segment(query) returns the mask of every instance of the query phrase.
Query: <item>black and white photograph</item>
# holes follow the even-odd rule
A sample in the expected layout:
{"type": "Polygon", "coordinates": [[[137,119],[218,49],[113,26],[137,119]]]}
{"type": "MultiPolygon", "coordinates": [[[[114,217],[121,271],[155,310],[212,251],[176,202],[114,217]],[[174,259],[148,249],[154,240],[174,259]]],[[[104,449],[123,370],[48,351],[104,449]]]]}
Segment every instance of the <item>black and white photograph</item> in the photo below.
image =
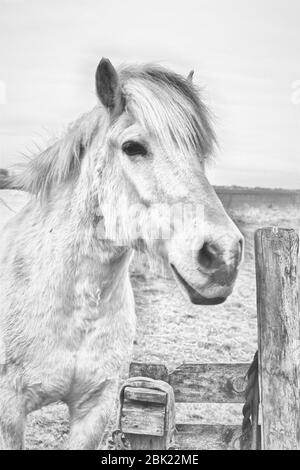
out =
{"type": "Polygon", "coordinates": [[[299,312],[300,154],[300,2],[296,0],[114,0],[0,0],[0,450],[59,451],[95,450],[96,463],[135,467],[139,464],[200,464],[201,451],[300,450],[300,316],[299,312]]]}

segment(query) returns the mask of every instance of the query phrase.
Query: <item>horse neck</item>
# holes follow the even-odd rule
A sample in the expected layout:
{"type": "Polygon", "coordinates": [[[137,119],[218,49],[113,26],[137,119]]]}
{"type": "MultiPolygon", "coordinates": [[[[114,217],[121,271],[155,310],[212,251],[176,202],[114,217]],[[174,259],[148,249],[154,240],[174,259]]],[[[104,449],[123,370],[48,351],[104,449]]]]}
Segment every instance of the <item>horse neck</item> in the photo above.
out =
{"type": "Polygon", "coordinates": [[[75,293],[81,298],[85,296],[86,292],[98,296],[101,303],[122,303],[124,297],[127,293],[129,264],[131,259],[131,250],[126,247],[119,247],[104,238],[104,222],[97,212],[97,204],[91,195],[87,194],[85,198],[78,194],[78,188],[71,185],[63,190],[63,194],[56,193],[55,197],[50,201],[48,207],[45,211],[46,227],[54,220],[57,233],[54,238],[52,250],[60,250],[64,263],[64,269],[75,287],[75,293]],[[60,248],[57,248],[58,243],[60,248]]]}

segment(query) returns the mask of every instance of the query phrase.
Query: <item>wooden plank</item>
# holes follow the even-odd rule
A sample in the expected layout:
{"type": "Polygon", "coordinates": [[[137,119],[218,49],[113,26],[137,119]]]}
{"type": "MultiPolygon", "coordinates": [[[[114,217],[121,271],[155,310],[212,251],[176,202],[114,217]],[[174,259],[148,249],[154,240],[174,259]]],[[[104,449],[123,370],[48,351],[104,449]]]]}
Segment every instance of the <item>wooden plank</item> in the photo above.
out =
{"type": "Polygon", "coordinates": [[[167,400],[167,393],[162,391],[153,389],[145,388],[126,387],[124,391],[124,400],[131,400],[150,403],[166,404],[167,400]]]}
{"type": "Polygon", "coordinates": [[[152,405],[136,402],[128,401],[124,401],[122,410],[121,421],[121,426],[122,432],[133,434],[157,436],[164,436],[165,420],[165,405],[155,404],[150,404],[152,405]]]}
{"type": "Polygon", "coordinates": [[[148,377],[157,380],[162,380],[168,382],[168,370],[166,366],[162,364],[142,363],[133,362],[130,364],[129,377],[148,377]]]}
{"type": "Polygon", "coordinates": [[[259,366],[262,415],[262,448],[268,450],[300,450],[300,409],[299,386],[299,346],[300,342],[298,302],[297,269],[299,242],[297,234],[292,230],[273,228],[265,228],[256,232],[255,239],[257,284],[258,325],[259,341],[259,366]]]}
{"type": "Polygon", "coordinates": [[[169,374],[169,382],[174,390],[176,402],[223,403],[244,403],[244,394],[247,382],[246,374],[250,364],[242,363],[239,364],[184,364],[179,367],[169,374]]]}
{"type": "Polygon", "coordinates": [[[241,426],[237,425],[204,424],[177,424],[176,427],[177,430],[175,443],[177,448],[181,450],[239,450],[239,438],[241,434],[241,426]]]}
{"type": "Polygon", "coordinates": [[[130,446],[132,450],[141,449],[164,450],[173,445],[174,439],[176,417],[175,416],[175,403],[173,389],[167,382],[150,378],[141,377],[139,372],[136,378],[131,378],[123,385],[123,389],[120,395],[121,400],[120,405],[120,419],[118,423],[119,428],[126,436],[130,443],[130,446]]]}
{"type": "Polygon", "coordinates": [[[150,435],[144,435],[132,434],[128,433],[130,434],[126,434],[126,437],[129,441],[131,446],[131,450],[166,450],[165,439],[161,437],[150,435]]]}

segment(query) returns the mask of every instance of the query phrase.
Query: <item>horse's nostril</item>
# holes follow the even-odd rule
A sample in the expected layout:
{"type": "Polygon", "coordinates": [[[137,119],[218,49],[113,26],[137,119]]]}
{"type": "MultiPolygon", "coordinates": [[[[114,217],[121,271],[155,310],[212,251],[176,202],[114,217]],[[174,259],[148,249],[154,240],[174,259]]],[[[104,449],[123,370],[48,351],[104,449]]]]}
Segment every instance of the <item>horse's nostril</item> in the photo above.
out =
{"type": "Polygon", "coordinates": [[[238,267],[242,260],[243,254],[244,244],[243,239],[237,239],[232,245],[224,246],[220,246],[214,243],[205,242],[202,247],[198,253],[198,257],[199,269],[205,271],[210,271],[210,272],[221,269],[223,266],[227,265],[228,269],[234,269],[238,267]]]}
{"type": "Polygon", "coordinates": [[[198,254],[198,261],[201,267],[208,270],[208,269],[212,269],[214,267],[217,255],[216,251],[213,248],[209,243],[205,242],[200,250],[198,254]]]}

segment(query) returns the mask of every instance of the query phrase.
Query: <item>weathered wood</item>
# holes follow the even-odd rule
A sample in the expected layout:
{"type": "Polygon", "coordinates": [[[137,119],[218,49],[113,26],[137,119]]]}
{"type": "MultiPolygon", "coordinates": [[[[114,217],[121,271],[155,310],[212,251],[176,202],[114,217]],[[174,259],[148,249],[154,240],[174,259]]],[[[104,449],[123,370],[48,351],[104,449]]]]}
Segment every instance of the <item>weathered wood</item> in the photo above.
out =
{"type": "Polygon", "coordinates": [[[120,405],[118,421],[118,428],[126,435],[132,450],[141,449],[161,450],[166,449],[173,445],[175,430],[175,402],[173,389],[167,382],[139,376],[129,378],[123,386],[120,393],[120,405]]]}
{"type": "Polygon", "coordinates": [[[149,435],[143,435],[133,434],[127,433],[126,437],[130,443],[132,451],[133,450],[165,450],[167,449],[166,444],[164,437],[160,437],[149,435]]]}
{"type": "Polygon", "coordinates": [[[167,393],[159,390],[150,389],[146,388],[142,388],[126,387],[124,391],[124,400],[132,400],[142,402],[161,404],[165,405],[167,401],[167,393]]]}
{"type": "Polygon", "coordinates": [[[184,364],[179,367],[169,374],[169,382],[174,390],[176,402],[213,403],[244,403],[244,394],[247,382],[246,378],[246,374],[250,364],[240,363],[242,364],[184,364]]]}
{"type": "Polygon", "coordinates": [[[300,342],[298,305],[297,268],[299,241],[296,233],[292,230],[273,228],[266,228],[256,232],[255,238],[257,285],[258,325],[259,347],[259,364],[262,417],[262,447],[267,450],[300,449],[300,412],[299,389],[299,361],[300,357],[299,348],[300,342]]]}
{"type": "Polygon", "coordinates": [[[183,364],[169,374],[167,369],[163,364],[140,363],[132,363],[130,367],[130,377],[143,376],[155,379],[160,376],[173,387],[175,395],[176,402],[185,402],[236,403],[243,403],[246,384],[246,374],[249,367],[248,363],[216,364],[183,364]]]}
{"type": "Polygon", "coordinates": [[[256,384],[255,382],[253,393],[253,406],[254,406],[252,418],[252,431],[251,450],[261,450],[261,426],[259,422],[259,411],[260,407],[259,388],[258,379],[256,384]]]}
{"type": "Polygon", "coordinates": [[[158,404],[148,404],[128,401],[124,401],[121,420],[122,430],[125,433],[158,436],[163,436],[165,431],[164,427],[165,419],[165,406],[158,404]]]}
{"type": "Polygon", "coordinates": [[[130,364],[129,377],[147,377],[151,378],[155,380],[162,380],[168,383],[168,370],[166,366],[162,364],[142,363],[133,362],[130,364]]]}
{"type": "Polygon", "coordinates": [[[239,438],[241,434],[241,426],[237,425],[206,424],[176,424],[176,430],[177,430],[175,443],[177,448],[181,450],[239,450],[239,438]]]}

